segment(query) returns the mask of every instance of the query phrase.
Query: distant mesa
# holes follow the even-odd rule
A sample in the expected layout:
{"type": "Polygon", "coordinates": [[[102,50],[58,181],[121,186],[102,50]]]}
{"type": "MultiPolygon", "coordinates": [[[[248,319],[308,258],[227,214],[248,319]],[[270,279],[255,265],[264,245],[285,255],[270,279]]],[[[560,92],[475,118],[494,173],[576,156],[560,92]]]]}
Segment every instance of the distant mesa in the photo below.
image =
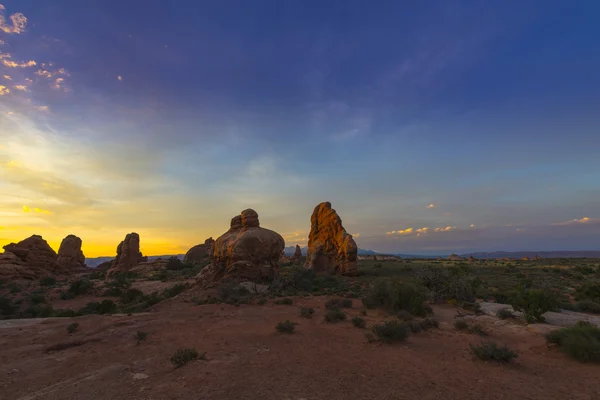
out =
{"type": "Polygon", "coordinates": [[[470,257],[469,255],[468,261],[469,263],[473,263],[477,261],[476,257],[475,259],[472,255],[470,257]]]}
{"type": "Polygon", "coordinates": [[[357,260],[360,261],[403,261],[402,257],[393,255],[378,254],[376,255],[357,255],[357,260]]]}
{"type": "Polygon", "coordinates": [[[129,271],[140,263],[147,261],[147,257],[143,256],[140,250],[140,236],[134,232],[126,235],[125,239],[117,246],[117,255],[107,273],[107,277],[111,276],[119,272],[125,272],[129,271]]]}
{"type": "Polygon", "coordinates": [[[11,243],[3,247],[5,251],[0,257],[0,279],[35,279],[41,276],[51,274],[57,274],[64,272],[57,262],[58,255],[40,235],[34,235],[17,243],[11,243]]]}
{"type": "Polygon", "coordinates": [[[210,238],[206,239],[204,243],[194,246],[188,250],[184,257],[183,262],[191,264],[195,264],[208,263],[212,259],[213,253],[213,247],[215,242],[211,236],[210,238]]]}
{"type": "Polygon", "coordinates": [[[342,224],[341,219],[332,207],[330,202],[323,202],[316,206],[311,216],[311,228],[308,245],[307,258],[305,266],[318,272],[325,272],[346,275],[357,275],[357,246],[351,235],[347,233],[342,224]]]}
{"type": "Polygon", "coordinates": [[[459,256],[455,254],[451,254],[449,258],[450,261],[462,261],[466,260],[464,258],[459,256]]]}
{"type": "Polygon", "coordinates": [[[78,237],[72,234],[70,234],[63,239],[59,248],[57,260],[58,265],[67,270],[72,270],[85,268],[85,257],[81,249],[82,245],[82,240],[78,237]]]}
{"type": "Polygon", "coordinates": [[[274,231],[260,227],[258,215],[253,209],[246,209],[239,215],[232,218],[229,230],[214,241],[212,262],[199,273],[196,278],[198,283],[203,286],[209,286],[218,282],[227,281],[270,281],[279,275],[279,259],[285,245],[283,237],[274,231]]]}

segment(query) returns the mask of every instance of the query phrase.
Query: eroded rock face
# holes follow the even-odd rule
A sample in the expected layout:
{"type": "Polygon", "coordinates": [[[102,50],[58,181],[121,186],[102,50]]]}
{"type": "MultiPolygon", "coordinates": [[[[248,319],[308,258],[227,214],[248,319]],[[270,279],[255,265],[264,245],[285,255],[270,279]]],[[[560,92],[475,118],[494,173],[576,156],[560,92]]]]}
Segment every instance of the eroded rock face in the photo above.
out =
{"type": "Polygon", "coordinates": [[[0,255],[0,279],[16,279],[21,278],[30,279],[34,279],[43,275],[56,274],[63,272],[61,268],[57,263],[57,254],[40,235],[32,235],[32,236],[17,243],[11,243],[3,247],[6,252],[0,255]]]}
{"type": "Polygon", "coordinates": [[[302,257],[302,253],[301,249],[299,245],[296,245],[295,251],[292,257],[293,260],[297,260],[301,258],[302,257]]]}
{"type": "Polygon", "coordinates": [[[305,266],[320,272],[327,272],[348,275],[355,275],[357,272],[357,246],[351,235],[347,233],[343,226],[340,218],[329,202],[323,202],[316,206],[311,217],[311,228],[308,245],[307,258],[305,266]]]}
{"type": "Polygon", "coordinates": [[[58,253],[57,262],[62,268],[69,270],[85,267],[85,257],[81,249],[82,244],[82,240],[77,236],[70,234],[62,240],[58,253]]]}
{"type": "Polygon", "coordinates": [[[140,263],[147,261],[147,257],[143,256],[140,250],[140,237],[136,232],[127,234],[124,240],[117,246],[117,255],[110,268],[107,272],[107,276],[110,276],[118,272],[127,272],[140,263]]]}
{"type": "Polygon", "coordinates": [[[285,245],[283,238],[276,232],[260,227],[258,215],[253,209],[243,210],[240,215],[232,218],[229,230],[216,240],[213,247],[214,252],[212,263],[203,269],[197,276],[197,280],[201,285],[206,286],[226,280],[249,281],[271,280],[278,275],[278,262],[285,245]]]}
{"type": "Polygon", "coordinates": [[[189,263],[193,264],[200,263],[209,263],[213,255],[213,247],[215,242],[211,236],[202,244],[196,245],[189,249],[185,256],[183,260],[184,263],[189,263]]]}

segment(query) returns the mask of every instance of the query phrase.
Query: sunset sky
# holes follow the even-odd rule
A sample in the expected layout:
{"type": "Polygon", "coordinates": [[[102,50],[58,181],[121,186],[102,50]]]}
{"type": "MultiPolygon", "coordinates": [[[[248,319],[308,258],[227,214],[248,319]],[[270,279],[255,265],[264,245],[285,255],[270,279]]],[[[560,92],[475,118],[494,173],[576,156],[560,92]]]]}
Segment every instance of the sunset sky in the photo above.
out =
{"type": "Polygon", "coordinates": [[[67,233],[80,236],[86,257],[115,255],[116,246],[128,232],[139,232],[144,255],[181,253],[210,236],[215,238],[228,229],[230,218],[246,208],[256,209],[263,226],[279,232],[289,245],[306,245],[313,207],[321,201],[330,201],[362,249],[413,254],[441,254],[503,250],[598,250],[600,245],[600,4],[596,1],[157,1],[80,1],[0,0],[0,163],[0,246],[39,233],[56,249],[67,233]]]}

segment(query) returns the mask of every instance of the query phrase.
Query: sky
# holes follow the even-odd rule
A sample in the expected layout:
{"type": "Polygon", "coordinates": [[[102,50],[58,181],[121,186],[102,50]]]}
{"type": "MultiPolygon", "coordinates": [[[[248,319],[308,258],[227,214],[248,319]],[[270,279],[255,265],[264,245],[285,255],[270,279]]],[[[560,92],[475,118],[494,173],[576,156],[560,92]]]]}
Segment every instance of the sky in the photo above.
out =
{"type": "Polygon", "coordinates": [[[229,228],[230,218],[251,207],[259,213],[261,226],[280,232],[288,245],[307,245],[311,211],[321,201],[330,201],[361,248],[382,252],[426,255],[504,250],[600,250],[600,83],[600,4],[596,1],[312,1],[76,1],[0,0],[0,246],[39,233],[56,249],[67,234],[80,236],[87,257],[112,256],[127,232],[139,232],[144,255],[183,253],[209,236],[218,237],[229,228]]]}

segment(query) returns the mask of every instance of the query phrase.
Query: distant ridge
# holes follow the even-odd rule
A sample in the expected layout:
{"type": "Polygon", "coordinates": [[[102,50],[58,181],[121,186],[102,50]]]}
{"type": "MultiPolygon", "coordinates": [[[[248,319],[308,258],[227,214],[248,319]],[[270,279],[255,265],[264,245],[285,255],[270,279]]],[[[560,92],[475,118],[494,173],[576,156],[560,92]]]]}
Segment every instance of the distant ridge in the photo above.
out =
{"type": "Polygon", "coordinates": [[[498,251],[494,252],[478,252],[463,254],[460,256],[465,257],[472,256],[479,259],[508,258],[524,258],[522,257],[534,258],[539,255],[542,258],[600,258],[600,251],[538,251],[540,252],[532,251],[519,251],[511,252],[498,251]]]}
{"type": "MultiPolygon", "coordinates": [[[[361,249],[359,248],[357,253],[359,254],[357,255],[376,255],[380,253],[374,252],[376,251],[361,249]]],[[[289,246],[284,248],[284,252],[286,256],[291,256],[294,254],[295,250],[295,246],[289,246]]],[[[304,257],[306,254],[307,250],[307,246],[301,248],[302,254],[304,257]]]]}

